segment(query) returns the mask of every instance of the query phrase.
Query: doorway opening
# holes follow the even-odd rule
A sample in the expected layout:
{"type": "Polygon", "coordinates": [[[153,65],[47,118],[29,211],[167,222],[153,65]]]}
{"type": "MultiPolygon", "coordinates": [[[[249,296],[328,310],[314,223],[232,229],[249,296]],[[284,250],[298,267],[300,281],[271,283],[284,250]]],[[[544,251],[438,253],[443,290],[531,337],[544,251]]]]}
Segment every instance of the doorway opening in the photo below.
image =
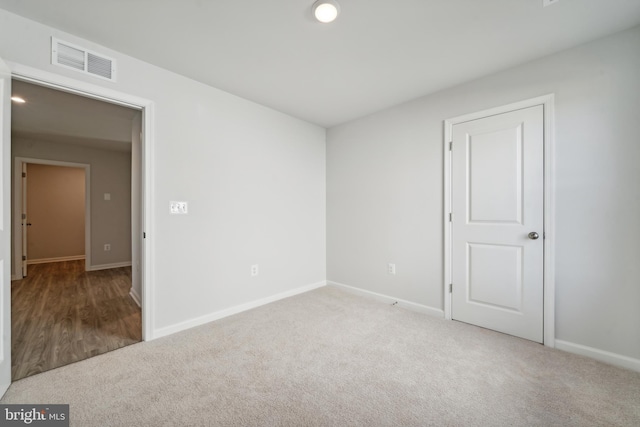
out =
{"type": "Polygon", "coordinates": [[[87,251],[89,247],[91,226],[90,203],[90,165],[75,163],[17,157],[14,162],[15,174],[14,181],[15,207],[14,212],[16,221],[20,221],[20,235],[16,234],[15,238],[21,241],[21,254],[17,252],[16,271],[21,270],[21,277],[27,277],[29,265],[66,261],[82,260],[88,268],[91,264],[87,251]]]}
{"type": "Polygon", "coordinates": [[[24,81],[13,79],[12,92],[27,102],[12,106],[12,129],[14,240],[12,255],[12,376],[14,380],[135,343],[143,340],[142,235],[142,110],[98,100],[24,81]],[[77,203],[80,191],[84,199],[77,203]]]}

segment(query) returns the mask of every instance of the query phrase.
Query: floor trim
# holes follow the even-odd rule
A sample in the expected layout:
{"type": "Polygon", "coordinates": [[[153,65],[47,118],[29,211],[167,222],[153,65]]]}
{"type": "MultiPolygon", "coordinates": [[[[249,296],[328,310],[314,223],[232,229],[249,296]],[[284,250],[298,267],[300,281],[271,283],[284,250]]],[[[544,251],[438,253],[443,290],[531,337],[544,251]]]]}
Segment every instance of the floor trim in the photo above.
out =
{"type": "Polygon", "coordinates": [[[192,319],[173,325],[161,328],[155,330],[153,334],[154,339],[160,338],[198,326],[255,308],[283,299],[310,291],[319,288],[326,286],[326,281],[321,281],[313,284],[300,287],[271,296],[235,306],[192,319]]]}
{"type": "Polygon", "coordinates": [[[32,259],[27,260],[27,265],[39,264],[57,262],[73,261],[78,260],[84,260],[86,255],[75,255],[77,256],[54,257],[50,258],[32,259]]]}
{"type": "Polygon", "coordinates": [[[126,267],[132,266],[132,261],[127,262],[113,263],[109,264],[95,265],[90,266],[87,270],[88,271],[95,271],[109,269],[117,268],[126,267]]]}
{"type": "Polygon", "coordinates": [[[591,358],[603,362],[621,367],[635,371],[640,373],[640,359],[633,358],[615,353],[610,352],[591,347],[556,339],[555,342],[557,349],[591,358]]]}
{"type": "Polygon", "coordinates": [[[344,290],[351,293],[363,296],[370,297],[382,302],[390,304],[396,303],[400,307],[410,310],[426,314],[435,317],[444,318],[444,310],[439,309],[420,304],[386,295],[350,286],[336,282],[328,281],[327,284],[344,290]]]}
{"type": "Polygon", "coordinates": [[[132,288],[131,287],[129,294],[133,300],[138,306],[139,307],[141,307],[141,298],[139,294],[132,288]]]}

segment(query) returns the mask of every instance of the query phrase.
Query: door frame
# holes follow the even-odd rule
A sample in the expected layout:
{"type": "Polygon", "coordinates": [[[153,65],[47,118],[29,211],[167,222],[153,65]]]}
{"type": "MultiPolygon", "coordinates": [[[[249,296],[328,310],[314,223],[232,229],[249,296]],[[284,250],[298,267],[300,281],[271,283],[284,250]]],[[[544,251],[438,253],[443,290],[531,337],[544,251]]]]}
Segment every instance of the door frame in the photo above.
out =
{"type": "Polygon", "coordinates": [[[444,235],[444,281],[443,286],[445,319],[452,320],[452,300],[450,290],[452,274],[452,238],[450,216],[452,195],[451,176],[452,170],[450,144],[452,140],[453,125],[460,123],[540,105],[543,105],[544,143],[544,223],[543,237],[544,241],[543,306],[543,342],[545,346],[555,347],[555,266],[554,262],[555,234],[555,183],[554,178],[555,166],[554,109],[554,93],[542,96],[448,119],[444,120],[444,206],[443,213],[444,235]]]}
{"type": "Polygon", "coordinates": [[[91,264],[90,204],[90,165],[88,164],[23,157],[16,157],[14,164],[14,183],[13,190],[14,216],[15,220],[14,227],[14,257],[15,279],[22,279],[22,266],[23,240],[22,235],[23,233],[21,216],[22,212],[23,202],[22,164],[38,164],[54,166],[80,168],[84,170],[85,174],[85,244],[85,270],[88,271],[91,264]]]}
{"type": "Polygon", "coordinates": [[[96,84],[83,81],[13,62],[6,61],[12,73],[12,78],[50,88],[136,109],[142,111],[141,159],[140,163],[141,173],[141,227],[140,234],[142,255],[140,260],[141,280],[142,340],[147,341],[154,339],[155,302],[154,285],[155,259],[153,247],[155,224],[153,215],[154,187],[153,183],[154,171],[154,149],[155,143],[154,136],[155,122],[154,117],[155,103],[151,100],[96,84]]]}

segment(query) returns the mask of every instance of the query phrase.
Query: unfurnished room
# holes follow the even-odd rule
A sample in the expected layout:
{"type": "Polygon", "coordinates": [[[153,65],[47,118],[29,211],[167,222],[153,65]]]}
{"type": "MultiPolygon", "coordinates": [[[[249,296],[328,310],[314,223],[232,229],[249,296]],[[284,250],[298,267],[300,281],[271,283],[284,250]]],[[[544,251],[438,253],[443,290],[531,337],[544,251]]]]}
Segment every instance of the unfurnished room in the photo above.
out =
{"type": "Polygon", "coordinates": [[[2,208],[0,212],[0,424],[79,426],[640,426],[640,74],[640,0],[549,0],[357,0],[187,1],[0,0],[0,175],[2,208]]]}

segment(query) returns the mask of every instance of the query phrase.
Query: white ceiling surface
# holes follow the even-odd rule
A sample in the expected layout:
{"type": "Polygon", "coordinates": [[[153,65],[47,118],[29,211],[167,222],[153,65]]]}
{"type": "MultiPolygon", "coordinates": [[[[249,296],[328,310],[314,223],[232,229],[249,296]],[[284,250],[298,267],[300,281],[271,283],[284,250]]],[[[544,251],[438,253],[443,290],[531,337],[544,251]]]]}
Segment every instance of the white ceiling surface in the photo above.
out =
{"type": "Polygon", "coordinates": [[[311,13],[312,0],[116,0],[0,0],[1,8],[52,26],[245,98],[325,127],[330,127],[382,109],[640,24],[640,0],[563,0],[543,9],[541,0],[340,0],[341,14],[333,24],[320,24],[313,20],[311,13]]]}
{"type": "Polygon", "coordinates": [[[12,134],[26,138],[79,145],[85,145],[97,148],[120,151],[131,151],[132,121],[138,112],[132,109],[20,81],[12,80],[12,96],[18,96],[26,100],[24,104],[12,103],[12,134]]]}

